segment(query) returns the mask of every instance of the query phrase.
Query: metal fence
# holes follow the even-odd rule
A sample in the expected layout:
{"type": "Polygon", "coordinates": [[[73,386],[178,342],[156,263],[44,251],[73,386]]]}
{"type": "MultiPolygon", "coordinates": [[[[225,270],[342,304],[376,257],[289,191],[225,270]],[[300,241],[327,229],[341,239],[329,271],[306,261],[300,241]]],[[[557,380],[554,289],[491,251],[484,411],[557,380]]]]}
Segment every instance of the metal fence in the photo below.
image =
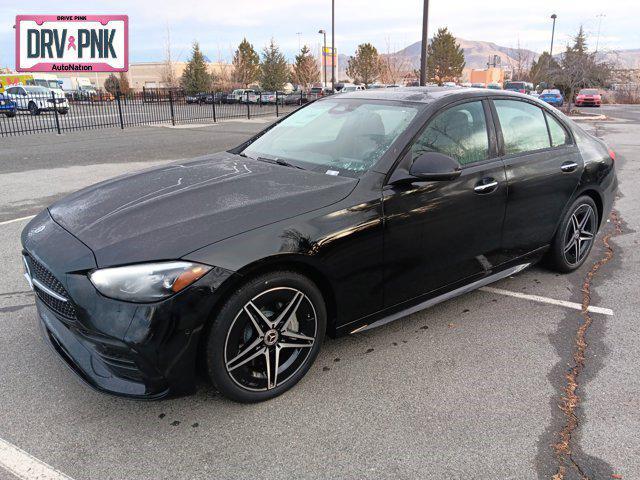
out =
{"type": "Polygon", "coordinates": [[[124,128],[139,125],[205,123],[228,119],[267,116],[278,116],[286,114],[315,99],[315,95],[303,93],[284,94],[277,92],[270,94],[248,92],[238,96],[225,92],[212,92],[190,95],[178,90],[145,89],[141,92],[122,94],[97,93],[92,95],[63,97],[54,93],[39,95],[29,93],[25,95],[15,94],[0,96],[0,136],[17,135],[44,132],[61,133],[70,131],[106,128],[124,128]]]}

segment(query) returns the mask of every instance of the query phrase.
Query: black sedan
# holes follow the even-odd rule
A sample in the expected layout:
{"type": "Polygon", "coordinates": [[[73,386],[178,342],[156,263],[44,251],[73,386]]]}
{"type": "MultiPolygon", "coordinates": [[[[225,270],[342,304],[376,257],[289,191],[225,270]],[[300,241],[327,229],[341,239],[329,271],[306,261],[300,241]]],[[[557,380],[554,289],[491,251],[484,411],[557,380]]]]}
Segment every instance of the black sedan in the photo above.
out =
{"type": "Polygon", "coordinates": [[[353,334],[388,322],[512,274],[545,257],[556,271],[571,272],[586,261],[597,233],[610,212],[617,184],[612,151],[549,105],[525,95],[498,91],[433,87],[385,89],[336,95],[306,105],[233,150],[113,179],[80,191],[52,205],[32,220],[22,233],[25,276],[34,289],[43,335],[75,373],[100,391],[137,398],[157,398],[194,391],[198,364],[220,392],[234,400],[248,402],[270,399],[293,387],[312,366],[326,335],[353,334]]]}

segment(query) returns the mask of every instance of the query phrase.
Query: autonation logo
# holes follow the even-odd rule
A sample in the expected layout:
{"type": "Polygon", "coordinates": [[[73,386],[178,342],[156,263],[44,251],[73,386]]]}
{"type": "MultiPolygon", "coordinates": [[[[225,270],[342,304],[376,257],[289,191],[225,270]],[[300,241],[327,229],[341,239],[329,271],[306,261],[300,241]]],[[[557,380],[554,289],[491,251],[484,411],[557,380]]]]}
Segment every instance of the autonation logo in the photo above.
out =
{"type": "Polygon", "coordinates": [[[81,71],[116,72],[128,70],[128,15],[92,15],[76,16],[54,15],[18,15],[16,19],[16,70],[41,72],[50,71],[81,71]]]}

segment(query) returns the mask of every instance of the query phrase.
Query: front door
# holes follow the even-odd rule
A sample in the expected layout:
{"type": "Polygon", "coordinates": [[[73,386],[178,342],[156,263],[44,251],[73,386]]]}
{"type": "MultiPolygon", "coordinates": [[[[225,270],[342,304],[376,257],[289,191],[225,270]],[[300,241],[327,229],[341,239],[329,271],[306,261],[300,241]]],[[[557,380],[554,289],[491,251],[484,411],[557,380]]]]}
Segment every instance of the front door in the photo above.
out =
{"type": "Polygon", "coordinates": [[[435,151],[446,154],[457,160],[462,168],[462,176],[450,181],[416,181],[410,184],[388,185],[383,192],[383,207],[385,223],[384,245],[385,281],[385,306],[389,307],[467,278],[484,275],[498,262],[506,200],[507,187],[504,166],[494,151],[494,131],[488,127],[489,107],[486,101],[478,100],[456,104],[435,115],[411,147],[397,168],[408,170],[411,164],[422,152],[435,151]]]}

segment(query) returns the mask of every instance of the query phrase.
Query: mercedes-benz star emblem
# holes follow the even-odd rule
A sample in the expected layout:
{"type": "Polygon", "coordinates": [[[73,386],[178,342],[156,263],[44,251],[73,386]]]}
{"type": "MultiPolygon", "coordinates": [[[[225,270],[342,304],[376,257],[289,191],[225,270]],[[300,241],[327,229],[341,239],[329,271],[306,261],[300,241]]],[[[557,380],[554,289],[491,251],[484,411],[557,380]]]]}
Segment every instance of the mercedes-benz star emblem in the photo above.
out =
{"type": "Polygon", "coordinates": [[[264,341],[265,345],[270,346],[274,345],[277,341],[279,336],[278,331],[274,329],[273,329],[266,332],[264,337],[264,341]]]}

